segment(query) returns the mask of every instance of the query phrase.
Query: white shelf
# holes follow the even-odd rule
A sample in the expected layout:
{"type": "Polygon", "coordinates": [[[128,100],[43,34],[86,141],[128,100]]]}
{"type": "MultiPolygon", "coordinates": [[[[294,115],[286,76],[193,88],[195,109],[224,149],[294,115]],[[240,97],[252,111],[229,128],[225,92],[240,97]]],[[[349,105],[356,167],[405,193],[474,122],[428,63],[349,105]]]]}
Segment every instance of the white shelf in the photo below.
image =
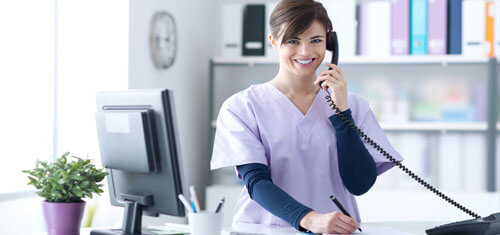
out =
{"type": "MultiPolygon", "coordinates": [[[[452,131],[464,131],[479,132],[487,130],[487,122],[425,122],[419,122],[397,123],[386,123],[382,122],[380,125],[384,131],[439,131],[443,132],[452,131]]],[[[211,121],[211,128],[216,128],[216,121],[211,121]]],[[[497,130],[500,130],[500,123],[497,123],[497,130]]]]}
{"type": "MultiPolygon", "coordinates": [[[[487,63],[490,58],[483,56],[474,57],[458,55],[445,55],[439,56],[423,55],[421,56],[415,55],[413,56],[395,56],[377,57],[357,56],[339,59],[339,63],[341,64],[442,64],[444,67],[448,64],[460,64],[483,63],[487,63]]],[[[224,65],[243,65],[247,64],[251,66],[258,64],[267,64],[271,65],[278,64],[278,59],[259,56],[247,56],[245,57],[213,57],[212,60],[216,65],[226,64],[224,65]]]]}
{"type": "Polygon", "coordinates": [[[469,122],[465,123],[455,122],[409,122],[407,123],[380,123],[383,130],[392,131],[440,131],[444,132],[449,131],[487,131],[487,123],[483,122],[469,122]]]}

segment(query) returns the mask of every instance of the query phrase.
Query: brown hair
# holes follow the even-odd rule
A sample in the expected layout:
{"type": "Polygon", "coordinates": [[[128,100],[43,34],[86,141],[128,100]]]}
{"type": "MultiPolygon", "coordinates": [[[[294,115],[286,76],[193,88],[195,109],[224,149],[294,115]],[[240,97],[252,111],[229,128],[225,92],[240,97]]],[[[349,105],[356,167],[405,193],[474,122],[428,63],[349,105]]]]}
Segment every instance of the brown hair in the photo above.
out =
{"type": "Polygon", "coordinates": [[[275,39],[279,39],[283,33],[283,39],[280,44],[295,37],[303,32],[316,20],[324,26],[327,32],[332,31],[332,24],[325,9],[322,4],[313,0],[281,0],[274,9],[270,17],[270,25],[271,33],[275,39]],[[287,23],[286,28],[281,26],[286,23],[287,23]]]}

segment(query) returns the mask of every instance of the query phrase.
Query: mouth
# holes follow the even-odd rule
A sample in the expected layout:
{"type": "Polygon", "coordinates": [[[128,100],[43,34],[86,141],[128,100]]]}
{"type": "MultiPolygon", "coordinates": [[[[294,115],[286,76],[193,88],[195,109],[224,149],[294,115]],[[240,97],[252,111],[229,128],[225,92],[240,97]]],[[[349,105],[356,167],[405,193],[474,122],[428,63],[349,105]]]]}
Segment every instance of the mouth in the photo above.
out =
{"type": "Polygon", "coordinates": [[[307,59],[294,59],[295,62],[304,67],[307,66],[311,65],[313,62],[314,60],[315,62],[315,58],[311,58],[307,59]]]}

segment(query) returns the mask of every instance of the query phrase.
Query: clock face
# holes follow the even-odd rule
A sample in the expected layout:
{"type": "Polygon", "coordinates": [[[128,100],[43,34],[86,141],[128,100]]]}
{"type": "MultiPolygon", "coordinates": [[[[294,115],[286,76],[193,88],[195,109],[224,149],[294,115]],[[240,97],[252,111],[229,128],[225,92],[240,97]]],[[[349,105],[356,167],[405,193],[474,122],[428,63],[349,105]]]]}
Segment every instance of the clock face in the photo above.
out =
{"type": "Polygon", "coordinates": [[[177,36],[175,22],[171,14],[164,12],[156,12],[152,19],[150,30],[150,49],[152,58],[156,68],[162,69],[166,69],[173,65],[175,59],[177,46],[177,36]]]}

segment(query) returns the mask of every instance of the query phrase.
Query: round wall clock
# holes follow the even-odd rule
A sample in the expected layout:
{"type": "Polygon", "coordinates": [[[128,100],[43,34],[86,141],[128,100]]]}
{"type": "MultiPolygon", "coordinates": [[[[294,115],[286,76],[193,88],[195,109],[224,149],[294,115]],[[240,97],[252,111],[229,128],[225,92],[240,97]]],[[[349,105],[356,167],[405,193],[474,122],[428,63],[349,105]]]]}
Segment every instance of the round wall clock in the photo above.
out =
{"type": "Polygon", "coordinates": [[[150,50],[153,62],[156,68],[161,69],[167,69],[172,66],[175,60],[177,47],[177,33],[174,19],[172,15],[165,11],[161,11],[154,14],[151,24],[150,29],[150,50]]]}

